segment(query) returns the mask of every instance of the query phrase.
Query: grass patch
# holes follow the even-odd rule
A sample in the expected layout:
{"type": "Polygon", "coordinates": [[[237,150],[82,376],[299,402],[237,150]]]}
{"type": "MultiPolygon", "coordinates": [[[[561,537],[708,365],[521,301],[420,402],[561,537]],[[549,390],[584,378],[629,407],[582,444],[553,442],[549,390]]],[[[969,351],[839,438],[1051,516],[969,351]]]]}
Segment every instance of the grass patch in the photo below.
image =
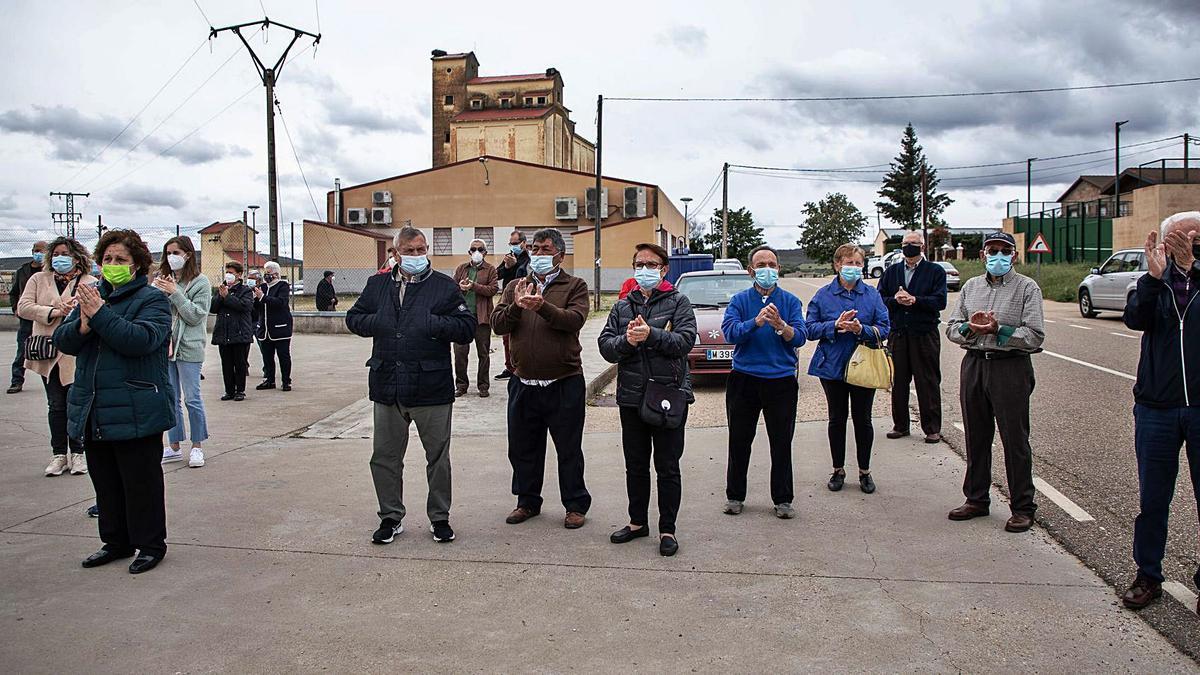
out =
{"type": "MultiPolygon", "coordinates": [[[[1077,300],[1079,283],[1087,276],[1094,265],[1090,263],[1043,263],[1039,279],[1037,263],[1034,261],[1017,267],[1018,272],[1037,280],[1042,290],[1043,298],[1052,301],[1072,303],[1077,300]]],[[[969,279],[984,274],[984,263],[980,260],[951,261],[959,271],[961,280],[965,283],[969,279]]]]}

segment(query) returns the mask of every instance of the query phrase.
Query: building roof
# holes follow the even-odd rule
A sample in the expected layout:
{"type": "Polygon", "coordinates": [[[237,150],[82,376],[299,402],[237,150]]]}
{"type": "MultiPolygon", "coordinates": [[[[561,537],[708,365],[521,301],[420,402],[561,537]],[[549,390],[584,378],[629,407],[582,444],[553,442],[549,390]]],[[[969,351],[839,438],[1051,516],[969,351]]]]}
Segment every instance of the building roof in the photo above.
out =
{"type": "Polygon", "coordinates": [[[1080,183],[1087,183],[1097,188],[1102,189],[1113,182],[1113,177],[1110,175],[1080,175],[1056,201],[1061,202],[1068,196],[1078,187],[1080,183]]]}
{"type": "Polygon", "coordinates": [[[450,122],[467,122],[518,119],[536,119],[546,116],[555,110],[551,107],[543,107],[541,108],[494,108],[479,110],[468,110],[458,114],[451,118],[450,122]]]}
{"type": "Polygon", "coordinates": [[[232,221],[230,222],[215,222],[199,230],[197,234],[213,234],[220,233],[231,227],[243,225],[241,221],[232,221]]]}
{"type": "Polygon", "coordinates": [[[317,226],[348,233],[373,238],[377,240],[392,241],[393,235],[377,230],[360,229],[347,227],[325,222],[305,219],[303,225],[317,226]]]}
{"type": "Polygon", "coordinates": [[[495,76],[476,77],[466,81],[468,85],[511,82],[536,81],[543,80],[553,80],[555,76],[542,73],[495,76]]]}
{"type": "MultiPolygon", "coordinates": [[[[524,166],[542,170],[566,173],[594,178],[594,173],[556,167],[518,160],[488,155],[483,155],[440,166],[408,173],[375,180],[352,186],[343,186],[343,192],[350,190],[363,188],[427,173],[446,170],[466,164],[476,163],[482,158],[486,158],[491,162],[501,162],[524,166]]],[[[632,180],[604,175],[603,179],[636,186],[638,185],[658,189],[657,185],[640,181],[632,180]]],[[[333,195],[334,191],[327,191],[327,198],[333,195]]]]}
{"type": "Polygon", "coordinates": [[[257,251],[250,251],[246,257],[250,260],[247,262],[242,256],[242,251],[239,249],[225,249],[224,254],[231,259],[238,262],[251,267],[260,267],[270,260],[268,258],[257,251]]]}
{"type": "MultiPolygon", "coordinates": [[[[1185,170],[1181,167],[1173,168],[1169,167],[1164,169],[1152,166],[1144,166],[1125,169],[1121,172],[1121,180],[1123,193],[1143,187],[1161,184],[1173,184],[1200,183],[1200,169],[1191,170],[1187,172],[1185,181],[1185,170]]],[[[1115,179],[1106,176],[1107,180],[1100,193],[1111,195],[1114,189],[1115,179]]]]}
{"type": "MultiPolygon", "coordinates": [[[[620,226],[636,223],[647,220],[654,220],[656,216],[646,216],[644,217],[608,223],[602,223],[601,228],[603,230],[611,227],[620,226]]],[[[584,233],[589,233],[594,232],[596,226],[592,225],[591,227],[582,228],[570,233],[572,236],[584,233]]]]}

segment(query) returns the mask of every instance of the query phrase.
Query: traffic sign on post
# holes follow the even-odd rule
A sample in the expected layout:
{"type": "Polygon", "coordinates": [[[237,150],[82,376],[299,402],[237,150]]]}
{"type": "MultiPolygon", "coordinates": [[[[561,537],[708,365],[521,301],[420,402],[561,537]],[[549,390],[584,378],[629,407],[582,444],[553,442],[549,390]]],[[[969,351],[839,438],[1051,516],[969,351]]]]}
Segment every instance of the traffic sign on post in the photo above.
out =
{"type": "Polygon", "coordinates": [[[1033,254],[1049,254],[1052,252],[1042,233],[1038,233],[1027,250],[1028,253],[1033,254]]]}

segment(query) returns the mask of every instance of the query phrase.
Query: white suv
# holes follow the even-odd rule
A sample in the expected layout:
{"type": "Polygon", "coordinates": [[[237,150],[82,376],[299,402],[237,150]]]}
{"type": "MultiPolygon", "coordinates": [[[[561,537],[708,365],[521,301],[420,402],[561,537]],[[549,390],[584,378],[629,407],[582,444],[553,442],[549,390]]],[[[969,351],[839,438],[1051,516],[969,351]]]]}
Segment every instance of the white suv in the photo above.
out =
{"type": "Polygon", "coordinates": [[[868,260],[866,274],[871,278],[877,279],[882,277],[884,270],[901,259],[903,255],[901,249],[897,249],[881,257],[873,257],[868,260]]]}
{"type": "Polygon", "coordinates": [[[1078,302],[1081,315],[1086,318],[1094,318],[1100,310],[1109,310],[1123,312],[1130,297],[1135,290],[1137,281],[1147,270],[1144,251],[1140,249],[1126,249],[1115,252],[1102,266],[1092,269],[1090,274],[1080,283],[1078,291],[1078,302]]]}

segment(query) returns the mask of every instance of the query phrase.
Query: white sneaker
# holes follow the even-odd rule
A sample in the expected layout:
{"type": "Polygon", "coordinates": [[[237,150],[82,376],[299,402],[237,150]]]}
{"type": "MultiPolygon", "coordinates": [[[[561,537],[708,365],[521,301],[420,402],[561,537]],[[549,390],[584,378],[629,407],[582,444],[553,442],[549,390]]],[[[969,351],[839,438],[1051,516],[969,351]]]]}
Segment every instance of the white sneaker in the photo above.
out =
{"type": "Polygon", "coordinates": [[[205,462],[205,457],[202,449],[198,447],[193,447],[190,452],[188,466],[194,468],[204,467],[205,462]]]}
{"type": "Polygon", "coordinates": [[[88,472],[87,462],[84,454],[80,453],[71,453],[69,465],[70,467],[70,474],[75,475],[82,475],[88,472]]]}
{"type": "Polygon", "coordinates": [[[165,446],[163,450],[162,462],[163,464],[182,460],[183,456],[182,451],[173,449],[169,446],[165,446]]]}
{"type": "Polygon", "coordinates": [[[68,467],[68,460],[66,454],[55,454],[52,459],[52,460],[45,470],[45,476],[61,476],[68,467]]]}

